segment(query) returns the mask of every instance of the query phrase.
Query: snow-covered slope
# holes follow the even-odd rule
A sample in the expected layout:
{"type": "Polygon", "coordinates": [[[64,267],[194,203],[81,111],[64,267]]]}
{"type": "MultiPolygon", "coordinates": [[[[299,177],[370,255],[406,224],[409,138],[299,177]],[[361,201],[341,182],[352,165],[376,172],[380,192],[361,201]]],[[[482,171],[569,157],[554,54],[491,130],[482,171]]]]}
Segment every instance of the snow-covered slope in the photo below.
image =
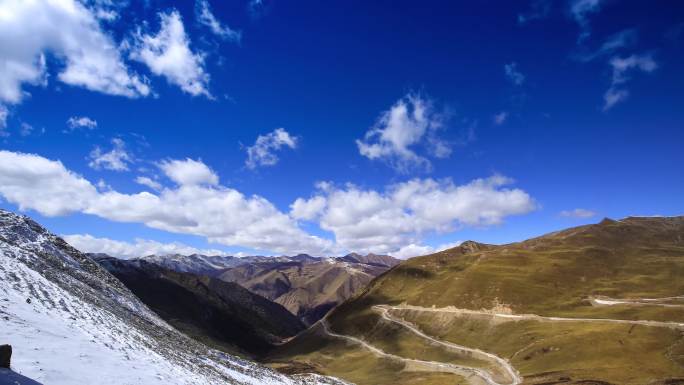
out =
{"type": "Polygon", "coordinates": [[[1,342],[13,345],[12,367],[16,372],[46,384],[289,384],[343,384],[334,379],[317,376],[287,377],[252,363],[210,349],[176,331],[153,313],[116,279],[90,259],[27,217],[0,210],[0,331],[1,342]]]}
{"type": "Polygon", "coordinates": [[[196,254],[189,255],[173,254],[167,255],[151,255],[139,258],[140,259],[163,267],[171,270],[179,272],[213,276],[217,274],[222,270],[239,266],[245,264],[262,262],[263,261],[279,261],[283,262],[288,261],[287,257],[274,257],[252,256],[245,257],[223,256],[211,256],[196,254]]]}

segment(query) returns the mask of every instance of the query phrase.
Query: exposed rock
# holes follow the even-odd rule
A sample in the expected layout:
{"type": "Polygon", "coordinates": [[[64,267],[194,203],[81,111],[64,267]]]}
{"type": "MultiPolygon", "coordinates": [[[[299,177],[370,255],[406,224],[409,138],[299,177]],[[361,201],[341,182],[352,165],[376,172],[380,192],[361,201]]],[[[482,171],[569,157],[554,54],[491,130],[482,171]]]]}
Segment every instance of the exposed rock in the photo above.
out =
{"type": "Polygon", "coordinates": [[[10,364],[12,352],[12,348],[11,345],[0,345],[0,368],[10,368],[10,364]]]}

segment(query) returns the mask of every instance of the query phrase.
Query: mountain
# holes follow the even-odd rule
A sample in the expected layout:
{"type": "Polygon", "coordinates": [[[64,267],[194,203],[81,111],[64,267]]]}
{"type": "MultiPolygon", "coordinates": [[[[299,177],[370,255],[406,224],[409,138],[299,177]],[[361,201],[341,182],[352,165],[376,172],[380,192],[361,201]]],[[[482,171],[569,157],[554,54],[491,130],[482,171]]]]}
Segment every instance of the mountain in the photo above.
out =
{"type": "Polygon", "coordinates": [[[363,292],[334,309],[328,316],[275,351],[269,358],[272,366],[291,372],[299,368],[314,368],[322,373],[338,376],[361,385],[462,383],[498,385],[535,384],[576,384],[629,385],[684,384],[684,217],[654,218],[629,217],[560,231],[522,242],[498,246],[467,242],[458,247],[434,254],[407,260],[376,279],[363,292]]]}
{"type": "Polygon", "coordinates": [[[313,257],[306,254],[300,254],[292,257],[284,256],[273,257],[261,256],[247,256],[243,257],[227,256],[210,256],[198,254],[187,255],[177,254],[169,254],[167,255],[152,255],[136,258],[142,260],[155,264],[173,271],[203,275],[214,276],[220,274],[222,270],[228,269],[247,264],[251,264],[265,262],[288,262],[295,261],[305,263],[318,261],[322,258],[313,257]]]}
{"type": "Polygon", "coordinates": [[[271,261],[245,264],[227,269],[217,276],[221,280],[237,283],[251,291],[282,305],[306,324],[311,325],[326,314],[331,309],[365,287],[371,280],[389,269],[395,262],[395,258],[384,256],[370,256],[355,258],[322,258],[312,259],[308,256],[304,258],[290,258],[288,262],[271,261]]]}
{"type": "Polygon", "coordinates": [[[151,255],[139,258],[147,262],[155,264],[173,271],[203,275],[214,275],[218,270],[235,267],[243,263],[249,263],[251,260],[230,256],[211,256],[196,254],[188,255],[172,254],[166,255],[151,255]]]}
{"type": "Polygon", "coordinates": [[[341,384],[337,380],[316,375],[293,377],[282,375],[255,364],[209,348],[177,331],[148,308],[118,280],[95,262],[27,217],[0,210],[0,320],[3,342],[13,345],[12,372],[2,371],[0,382],[17,378],[13,373],[47,384],[331,384],[341,384]]]}
{"type": "Polygon", "coordinates": [[[135,259],[155,264],[168,270],[209,276],[228,282],[236,283],[254,293],[282,305],[307,325],[311,325],[326,314],[331,309],[351,296],[366,285],[375,277],[399,263],[400,261],[390,256],[373,254],[362,255],[353,253],[343,257],[335,258],[314,257],[307,254],[274,257],[256,256],[243,257],[191,255],[153,255],[135,259]]]}
{"type": "Polygon", "coordinates": [[[387,255],[379,255],[371,253],[366,255],[362,255],[355,253],[350,253],[343,257],[338,258],[338,260],[346,262],[367,264],[369,265],[382,266],[390,268],[400,263],[400,260],[387,255]]]}
{"type": "Polygon", "coordinates": [[[122,260],[107,256],[97,255],[92,258],[121,281],[144,303],[162,318],[182,332],[209,345],[225,351],[254,356],[262,355],[275,345],[305,329],[304,325],[285,308],[245,289],[237,284],[199,275],[172,271],[143,259],[133,260],[122,260]]]}

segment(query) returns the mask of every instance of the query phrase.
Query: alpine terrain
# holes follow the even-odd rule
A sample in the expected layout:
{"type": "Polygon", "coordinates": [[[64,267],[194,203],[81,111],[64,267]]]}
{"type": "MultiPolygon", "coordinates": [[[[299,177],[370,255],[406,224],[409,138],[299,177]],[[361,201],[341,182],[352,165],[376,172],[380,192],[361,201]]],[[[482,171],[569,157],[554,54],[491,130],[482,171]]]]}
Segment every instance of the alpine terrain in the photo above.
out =
{"type": "Polygon", "coordinates": [[[331,309],[367,286],[371,280],[399,263],[398,259],[385,255],[351,253],[338,258],[314,257],[306,254],[273,257],[255,256],[244,257],[192,255],[152,255],[130,260],[139,263],[155,264],[170,270],[210,276],[226,282],[236,283],[256,294],[279,304],[295,315],[306,325],[311,325],[321,318],[331,309]]]}
{"type": "Polygon", "coordinates": [[[501,385],[534,384],[684,384],[684,217],[628,217],[564,230],[522,242],[497,246],[469,242],[445,251],[408,260],[374,280],[364,292],[334,309],[329,315],[273,353],[270,358],[272,366],[288,371],[300,368],[313,369],[360,384],[478,384],[501,385]]]}
{"type": "Polygon", "coordinates": [[[322,317],[331,309],[364,288],[374,278],[400,262],[392,257],[369,254],[363,257],[352,254],[340,258],[319,258],[296,256],[285,262],[274,261],[246,264],[222,272],[218,277],[224,281],[235,282],[256,293],[282,305],[295,315],[307,325],[311,325],[322,317]]]}
{"type": "Polygon", "coordinates": [[[185,334],[221,350],[238,354],[242,356],[258,356],[263,354],[275,345],[303,330],[305,326],[285,308],[245,289],[237,284],[223,281],[207,276],[178,272],[161,267],[144,259],[124,260],[102,255],[92,255],[93,259],[115,276],[145,304],[166,321],[185,334]]]}
{"type": "Polygon", "coordinates": [[[0,327],[3,342],[12,345],[13,353],[11,364],[12,374],[3,369],[2,379],[18,379],[22,376],[47,384],[342,384],[335,379],[312,375],[289,377],[252,363],[212,349],[180,333],[149,309],[118,280],[90,258],[75,249],[27,217],[0,210],[0,327]]]}

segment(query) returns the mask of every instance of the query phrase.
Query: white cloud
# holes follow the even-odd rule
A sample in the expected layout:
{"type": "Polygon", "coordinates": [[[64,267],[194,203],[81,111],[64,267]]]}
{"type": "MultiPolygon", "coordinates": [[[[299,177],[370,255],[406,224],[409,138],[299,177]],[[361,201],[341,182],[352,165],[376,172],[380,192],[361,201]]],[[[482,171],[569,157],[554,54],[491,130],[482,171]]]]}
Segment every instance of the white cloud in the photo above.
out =
{"type": "Polygon", "coordinates": [[[523,84],[525,80],[525,76],[519,71],[517,67],[517,63],[513,62],[504,65],[504,71],[506,76],[508,80],[512,82],[514,85],[519,86],[523,84]]]}
{"type": "Polygon", "coordinates": [[[25,122],[22,122],[20,126],[20,130],[19,132],[21,136],[29,136],[34,131],[34,127],[31,125],[25,122]]]}
{"type": "Polygon", "coordinates": [[[601,8],[603,0],[572,0],[570,6],[570,11],[571,15],[580,27],[580,34],[578,37],[578,43],[580,43],[590,36],[591,32],[588,17],[590,14],[599,12],[601,8]]]}
{"type": "Polygon", "coordinates": [[[190,41],[187,35],[180,14],[174,10],[168,13],[159,13],[160,21],[160,30],[156,35],[144,34],[139,30],[134,36],[133,41],[126,44],[130,50],[130,58],[146,64],[154,74],[165,77],[170,83],[178,86],[185,92],[194,96],[203,95],[211,97],[207,88],[209,81],[209,77],[204,68],[204,60],[202,55],[193,53],[190,47],[190,41]]]}
{"type": "Polygon", "coordinates": [[[197,185],[202,184],[217,185],[219,180],[217,174],[202,162],[187,158],[184,160],[170,160],[164,161],[159,164],[160,169],[164,172],[167,177],[179,185],[197,185]]]}
{"type": "Polygon", "coordinates": [[[604,97],[604,102],[603,111],[606,111],[610,109],[615,105],[626,100],[629,96],[629,91],[624,89],[617,89],[614,87],[610,87],[604,94],[603,99],[604,97]]]}
{"type": "Polygon", "coordinates": [[[263,0],[250,0],[247,7],[250,15],[253,19],[256,19],[262,16],[264,12],[263,0]]]}
{"type": "Polygon", "coordinates": [[[576,55],[577,59],[584,62],[588,62],[597,58],[613,53],[618,50],[634,45],[638,39],[638,32],[634,29],[625,29],[608,37],[601,45],[599,48],[592,52],[576,55]]]}
{"type": "Polygon", "coordinates": [[[415,244],[411,244],[404,246],[398,250],[390,253],[390,255],[396,258],[403,259],[414,258],[412,257],[427,255],[459,246],[463,242],[457,241],[452,243],[444,244],[434,247],[426,245],[415,244]]]}
{"type": "Polygon", "coordinates": [[[96,16],[80,2],[73,0],[50,1],[46,0],[5,0],[0,3],[0,14],[2,18],[0,25],[0,65],[0,100],[9,103],[20,103],[27,93],[22,89],[23,84],[39,85],[47,83],[46,54],[51,54],[64,64],[57,78],[64,83],[108,94],[135,97],[148,95],[150,90],[145,81],[129,70],[122,60],[118,47],[109,35],[101,29],[96,16]]]}
{"type": "Polygon", "coordinates": [[[158,191],[162,189],[162,188],[161,184],[154,180],[148,177],[144,176],[140,176],[136,177],[135,182],[139,184],[150,188],[156,191],[158,191]]]}
{"type": "Polygon", "coordinates": [[[412,258],[418,256],[426,255],[430,254],[434,252],[434,248],[430,246],[414,244],[412,243],[402,247],[398,250],[391,253],[394,258],[405,259],[412,258]]]}
{"type": "Polygon", "coordinates": [[[239,246],[279,253],[295,253],[326,254],[347,251],[390,253],[403,251],[401,255],[409,255],[409,245],[422,245],[422,238],[430,234],[452,232],[466,226],[487,226],[501,224],[507,216],[524,214],[537,208],[533,200],[523,189],[506,187],[513,181],[497,175],[458,186],[449,180],[415,179],[389,186],[381,191],[363,189],[350,184],[340,187],[327,183],[319,183],[317,192],[308,200],[299,199],[292,204],[290,215],[279,211],[271,202],[257,195],[247,196],[236,190],[218,184],[218,178],[207,168],[199,175],[184,168],[191,164],[190,169],[203,169],[191,160],[165,161],[170,175],[179,185],[174,188],[163,188],[158,192],[121,193],[104,184],[101,188],[65,168],[63,164],[37,155],[0,151],[0,196],[10,203],[18,205],[20,210],[34,210],[46,216],[56,216],[77,213],[89,214],[117,222],[140,223],[152,228],[176,233],[203,236],[209,241],[229,246],[239,246]],[[298,219],[315,221],[321,229],[334,234],[336,242],[306,233],[297,223],[298,219]]]}
{"type": "Polygon", "coordinates": [[[621,102],[627,99],[629,95],[629,91],[624,86],[630,79],[630,73],[636,70],[647,73],[651,73],[659,67],[650,54],[643,55],[633,55],[626,57],[613,57],[609,63],[612,68],[612,76],[611,85],[604,95],[604,103],[603,110],[606,111],[621,102]]]}
{"type": "Polygon", "coordinates": [[[105,169],[115,171],[128,171],[128,164],[133,162],[133,157],[127,152],[125,142],[119,138],[113,138],[111,141],[113,147],[110,151],[104,152],[98,145],[93,149],[89,155],[90,163],[89,161],[89,166],[94,169],[105,169]]]}
{"type": "Polygon", "coordinates": [[[444,158],[449,156],[451,152],[450,146],[436,136],[436,132],[443,127],[443,117],[434,111],[431,101],[416,94],[410,93],[396,102],[389,110],[383,112],[376,123],[365,135],[363,139],[356,141],[360,154],[372,160],[376,159],[385,161],[399,172],[407,172],[415,168],[431,169],[431,163],[427,158],[418,154],[415,150],[417,146],[422,145],[427,148],[430,155],[439,158],[444,158]]]}
{"type": "Polygon", "coordinates": [[[98,124],[95,120],[85,116],[72,116],[66,121],[68,129],[66,132],[70,132],[79,128],[86,128],[91,130],[97,128],[98,124]]]}
{"type": "Polygon", "coordinates": [[[293,218],[297,219],[308,220],[312,220],[319,216],[325,207],[326,203],[325,197],[321,196],[315,196],[315,197],[308,199],[299,198],[290,206],[291,210],[290,214],[293,218]]]}
{"type": "MultiPolygon", "coordinates": [[[[332,242],[309,234],[298,227],[295,220],[280,211],[269,201],[257,195],[247,197],[236,190],[218,185],[195,184],[206,179],[185,176],[181,173],[172,173],[179,186],[174,189],[164,189],[159,193],[142,192],[134,194],[127,194],[112,190],[99,192],[89,181],[65,168],[61,162],[47,159],[37,155],[0,151],[0,194],[10,203],[18,205],[21,210],[35,210],[44,215],[51,216],[64,215],[76,212],[95,215],[112,221],[142,223],[149,227],[175,233],[203,236],[209,241],[231,246],[240,246],[280,253],[293,253],[304,252],[312,254],[330,253],[334,246],[332,242]]],[[[166,164],[175,164],[172,160],[166,164]]]]}
{"type": "Polygon", "coordinates": [[[517,18],[519,24],[525,24],[532,20],[543,19],[547,17],[551,10],[551,0],[534,0],[531,4],[529,11],[518,14],[517,18]]]}
{"type": "Polygon", "coordinates": [[[11,152],[7,151],[0,151],[0,193],[6,200],[19,206],[20,210],[33,209],[47,216],[56,216],[84,210],[97,195],[97,191],[93,185],[78,175],[66,169],[60,161],[52,161],[37,155],[11,152]]]}
{"type": "Polygon", "coordinates": [[[187,255],[195,254],[212,255],[227,255],[223,251],[215,249],[200,249],[177,242],[167,243],[163,243],[156,241],[136,238],[133,243],[114,240],[107,238],[101,238],[95,237],[89,234],[73,234],[61,236],[65,241],[82,252],[91,253],[103,253],[118,258],[125,259],[136,258],[154,254],[157,255],[178,254],[187,255]]]}
{"type": "Polygon", "coordinates": [[[494,115],[493,120],[494,124],[499,125],[503,124],[507,119],[508,115],[508,112],[504,111],[501,112],[494,115]]]}
{"type": "Polygon", "coordinates": [[[577,209],[569,210],[565,210],[560,212],[560,216],[564,217],[579,218],[588,218],[593,217],[597,215],[595,211],[579,208],[575,208],[577,209]]]}
{"type": "Polygon", "coordinates": [[[239,42],[241,39],[241,32],[232,29],[226,25],[222,25],[220,21],[213,14],[208,0],[197,0],[195,5],[196,17],[201,24],[207,27],[216,35],[222,38],[239,42]]]}
{"type": "Polygon", "coordinates": [[[5,130],[7,126],[7,119],[9,115],[9,111],[5,105],[1,104],[0,105],[0,137],[8,136],[9,135],[5,130]]]}
{"type": "Polygon", "coordinates": [[[613,69],[613,77],[612,79],[614,84],[622,84],[629,80],[628,71],[634,69],[638,69],[645,72],[651,72],[657,68],[657,65],[651,55],[633,55],[623,58],[617,57],[611,58],[610,64],[613,69]]]}
{"type": "Polygon", "coordinates": [[[533,210],[536,206],[532,198],[523,190],[506,188],[513,180],[497,175],[488,178],[475,180],[463,185],[455,185],[451,180],[415,179],[390,186],[383,191],[365,190],[350,184],[340,188],[328,185],[311,199],[294,201],[292,216],[306,218],[318,218],[320,228],[334,233],[338,245],[343,249],[364,252],[392,253],[407,245],[420,243],[423,234],[433,232],[443,233],[453,231],[463,226],[484,226],[501,224],[506,216],[524,214],[533,210]]]}
{"type": "Polygon", "coordinates": [[[246,166],[251,169],[261,166],[271,166],[277,164],[280,158],[274,153],[284,147],[295,149],[298,144],[298,138],[289,134],[284,128],[277,128],[272,132],[265,135],[259,135],[256,140],[254,145],[250,146],[246,149],[248,156],[246,160],[246,166]]]}

